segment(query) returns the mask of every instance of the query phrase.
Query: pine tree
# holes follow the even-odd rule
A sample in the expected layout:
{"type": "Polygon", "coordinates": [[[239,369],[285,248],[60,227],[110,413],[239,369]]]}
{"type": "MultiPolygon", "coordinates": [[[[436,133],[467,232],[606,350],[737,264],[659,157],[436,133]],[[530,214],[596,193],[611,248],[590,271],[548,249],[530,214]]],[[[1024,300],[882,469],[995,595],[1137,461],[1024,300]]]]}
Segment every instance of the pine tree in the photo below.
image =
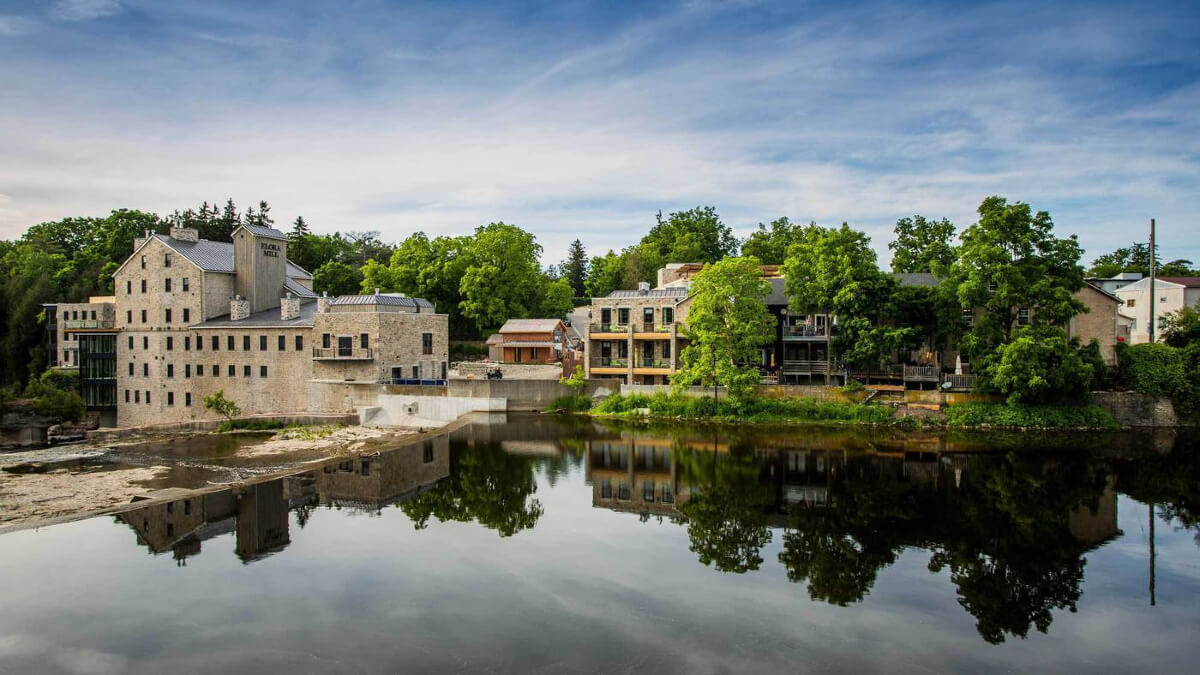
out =
{"type": "Polygon", "coordinates": [[[583,297],[586,293],[586,286],[588,259],[585,250],[580,240],[576,239],[570,244],[567,259],[561,266],[562,275],[568,280],[576,297],[583,297]]]}
{"type": "Polygon", "coordinates": [[[259,203],[258,220],[257,225],[269,228],[274,226],[274,219],[269,215],[270,211],[270,207],[267,201],[260,201],[259,203]]]}
{"type": "Polygon", "coordinates": [[[293,228],[289,236],[289,238],[294,240],[304,236],[310,233],[310,229],[302,216],[298,216],[293,224],[293,228]]]}

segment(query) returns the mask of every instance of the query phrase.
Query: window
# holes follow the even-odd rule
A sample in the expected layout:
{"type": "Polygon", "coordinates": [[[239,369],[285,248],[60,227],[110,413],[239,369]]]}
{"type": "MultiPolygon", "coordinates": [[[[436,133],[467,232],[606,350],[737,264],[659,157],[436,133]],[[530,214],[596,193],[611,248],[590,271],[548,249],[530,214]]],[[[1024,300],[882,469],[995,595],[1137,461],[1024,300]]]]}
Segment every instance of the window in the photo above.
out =
{"type": "Polygon", "coordinates": [[[174,393],[172,392],[167,392],[167,405],[170,406],[174,406],[174,393]]]}
{"type": "Polygon", "coordinates": [[[191,364],[185,364],[185,378],[190,378],[191,376],[191,364]]]}
{"type": "Polygon", "coordinates": [[[661,310],[662,316],[662,320],[663,324],[673,324],[673,307],[663,307],[661,310]]]}
{"type": "Polygon", "coordinates": [[[147,280],[143,278],[140,282],[141,289],[141,293],[145,294],[147,291],[147,280]]]}
{"type": "Polygon", "coordinates": [[[148,362],[144,362],[143,365],[143,377],[147,377],[149,376],[148,367],[148,362]]]}
{"type": "Polygon", "coordinates": [[[260,367],[260,372],[259,376],[265,379],[268,375],[268,366],[264,365],[263,365],[261,366],[260,367]]]}
{"type": "Polygon", "coordinates": [[[219,364],[212,364],[211,369],[211,375],[214,377],[220,377],[220,371],[219,364]]]}
{"type": "Polygon", "coordinates": [[[229,335],[227,338],[227,350],[231,351],[235,350],[235,336],[229,335]]]}
{"type": "MultiPolygon", "coordinates": [[[[190,407],[192,403],[192,396],[190,392],[185,392],[185,407],[190,407]]],[[[185,501],[185,513],[190,512],[190,503],[185,501]]]]}
{"type": "Polygon", "coordinates": [[[164,292],[172,292],[172,279],[167,277],[164,281],[164,292]]]}
{"type": "Polygon", "coordinates": [[[672,487],[669,485],[664,484],[662,487],[662,496],[661,500],[663,503],[670,504],[674,503],[674,497],[672,487]]]}
{"type": "Polygon", "coordinates": [[[90,314],[90,319],[94,321],[96,320],[96,311],[91,309],[90,314]]]}
{"type": "Polygon", "coordinates": [[[142,255],[140,259],[141,268],[144,269],[146,268],[146,264],[147,260],[145,255],[142,255]]]}
{"type": "MultiPolygon", "coordinates": [[[[190,515],[192,510],[191,507],[191,500],[184,500],[184,515],[190,515]]],[[[185,400],[187,401],[187,405],[190,405],[190,393],[185,395],[185,400]]]]}
{"type": "Polygon", "coordinates": [[[132,284],[131,280],[127,280],[126,284],[127,294],[127,295],[132,294],[132,284]]]}
{"type": "Polygon", "coordinates": [[[671,359],[671,341],[664,341],[662,349],[664,359],[671,359]]]}
{"type": "Polygon", "coordinates": [[[267,335],[259,335],[259,351],[263,351],[267,350],[267,335]]]}
{"type": "Polygon", "coordinates": [[[129,335],[127,341],[128,349],[133,351],[134,347],[134,340],[132,335],[129,335]]]}
{"type": "Polygon", "coordinates": [[[369,335],[366,333],[362,333],[360,336],[360,347],[364,349],[369,348],[369,335]]]}
{"type": "Polygon", "coordinates": [[[150,390],[146,390],[145,393],[145,401],[148,406],[151,402],[151,394],[150,390]]]}
{"type": "Polygon", "coordinates": [[[141,313],[141,323],[145,324],[146,322],[147,324],[147,310],[142,308],[141,313]]]}
{"type": "Polygon", "coordinates": [[[197,351],[202,351],[204,342],[202,336],[197,336],[195,343],[197,351]]]}
{"type": "Polygon", "coordinates": [[[132,310],[127,310],[127,324],[132,324],[133,320],[132,319],[132,310]]]}
{"type": "Polygon", "coordinates": [[[433,353],[433,334],[427,332],[422,334],[422,354],[429,355],[433,353]]]}
{"type": "Polygon", "coordinates": [[[412,365],[412,379],[420,379],[420,373],[418,365],[412,365]]]}
{"type": "Polygon", "coordinates": [[[370,476],[370,462],[367,460],[362,460],[361,462],[360,475],[365,476],[370,476]]]}
{"type": "Polygon", "coordinates": [[[1017,325],[1028,325],[1030,322],[1030,316],[1029,309],[1025,308],[1020,308],[1017,312],[1017,325]]]}
{"type": "Polygon", "coordinates": [[[202,364],[197,364],[196,367],[196,376],[199,377],[204,375],[204,365],[202,364]]]}
{"type": "Polygon", "coordinates": [[[1136,306],[1136,300],[1134,299],[1130,299],[1126,301],[1126,303],[1127,307],[1131,307],[1131,308],[1136,306]]]}
{"type": "Polygon", "coordinates": [[[295,351],[303,351],[303,336],[299,335],[295,335],[295,351]]]}
{"type": "Polygon", "coordinates": [[[172,311],[169,307],[164,310],[164,319],[165,323],[172,323],[172,311]]]}
{"type": "Polygon", "coordinates": [[[1160,303],[1167,303],[1168,300],[1166,296],[1162,296],[1161,298],[1160,296],[1160,303]]]}
{"type": "Polygon", "coordinates": [[[322,348],[326,348],[326,349],[330,348],[330,334],[324,333],[322,336],[322,348]]]}
{"type": "Polygon", "coordinates": [[[167,253],[164,256],[164,267],[171,267],[172,258],[171,254],[167,253]]]}
{"type": "Polygon", "coordinates": [[[251,369],[250,365],[246,364],[247,365],[243,365],[243,377],[250,377],[251,375],[251,369]]]}
{"type": "Polygon", "coordinates": [[[78,312],[79,311],[76,310],[72,311],[72,317],[73,321],[78,319],[78,312]]]}
{"type": "Polygon", "coordinates": [[[283,335],[279,335],[277,339],[277,350],[282,351],[286,350],[286,337],[283,335]]]}
{"type": "Polygon", "coordinates": [[[441,375],[440,380],[447,380],[447,362],[442,360],[441,365],[441,375]]]}
{"type": "Polygon", "coordinates": [[[125,391],[124,389],[124,401],[127,403],[131,402],[130,401],[130,390],[126,389],[125,391]]]}
{"type": "Polygon", "coordinates": [[[189,278],[185,277],[181,279],[182,292],[189,292],[189,278]]]}
{"type": "Polygon", "coordinates": [[[618,308],[618,324],[626,327],[629,323],[630,312],[629,308],[618,308]]]}
{"type": "Polygon", "coordinates": [[[964,325],[968,328],[972,328],[974,324],[974,317],[972,308],[962,309],[962,318],[964,325]]]}
{"type": "Polygon", "coordinates": [[[213,335],[211,338],[211,347],[212,351],[219,351],[219,336],[213,335]]]}
{"type": "Polygon", "coordinates": [[[173,351],[173,336],[166,336],[166,351],[173,351]]]}
{"type": "Polygon", "coordinates": [[[629,500],[631,491],[628,483],[622,480],[618,485],[618,493],[617,498],[620,500],[629,500]]]}
{"type": "Polygon", "coordinates": [[[191,343],[190,336],[184,336],[184,351],[190,351],[191,343]]]}
{"type": "Polygon", "coordinates": [[[148,350],[148,336],[143,336],[143,350],[148,350]]]}
{"type": "Polygon", "coordinates": [[[655,484],[651,481],[643,481],[643,502],[655,502],[655,484]]]}
{"type": "Polygon", "coordinates": [[[182,319],[184,323],[190,323],[190,308],[183,308],[182,313],[182,319]]]}
{"type": "Polygon", "coordinates": [[[236,377],[236,366],[230,363],[227,368],[227,373],[229,377],[236,377]]]}
{"type": "Polygon", "coordinates": [[[250,351],[251,347],[251,341],[249,335],[243,335],[243,348],[242,346],[243,351],[250,351]]]}
{"type": "Polygon", "coordinates": [[[135,390],[134,393],[134,402],[136,403],[140,403],[141,401],[141,394],[140,390],[135,390]]]}
{"type": "Polygon", "coordinates": [[[423,463],[432,463],[434,459],[434,450],[432,441],[426,441],[423,445],[423,463]]]}
{"type": "Polygon", "coordinates": [[[128,372],[129,376],[133,376],[134,374],[134,363],[129,361],[128,366],[128,372]]]}
{"type": "Polygon", "coordinates": [[[607,479],[603,479],[600,485],[601,493],[601,497],[607,499],[611,499],[613,494],[612,489],[612,485],[611,480],[607,479]]]}
{"type": "Polygon", "coordinates": [[[168,378],[173,378],[174,374],[174,364],[166,364],[166,373],[168,378]]]}

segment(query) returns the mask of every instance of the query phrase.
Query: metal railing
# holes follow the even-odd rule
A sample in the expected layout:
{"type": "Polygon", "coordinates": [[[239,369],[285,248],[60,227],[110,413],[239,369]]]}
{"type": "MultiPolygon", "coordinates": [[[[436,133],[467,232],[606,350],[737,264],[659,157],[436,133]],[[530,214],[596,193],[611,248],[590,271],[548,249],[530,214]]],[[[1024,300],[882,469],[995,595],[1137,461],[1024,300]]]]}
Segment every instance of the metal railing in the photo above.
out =
{"type": "Polygon", "coordinates": [[[64,330],[86,330],[109,329],[115,327],[115,320],[109,319],[101,319],[97,320],[68,320],[63,322],[63,326],[64,330]]]}
{"type": "Polygon", "coordinates": [[[652,322],[644,322],[635,325],[635,331],[645,333],[671,333],[671,324],[659,324],[652,322]]]}
{"type": "Polygon", "coordinates": [[[592,368],[627,368],[630,360],[626,357],[592,357],[589,361],[592,368]]]}
{"type": "Polygon", "coordinates": [[[654,368],[669,369],[671,366],[671,359],[649,358],[640,357],[635,359],[634,366],[636,368],[654,368]]]}
{"type": "Polygon", "coordinates": [[[379,384],[390,385],[417,386],[434,386],[441,387],[446,386],[447,381],[443,379],[428,379],[406,378],[384,378],[379,380],[379,384]]]}
{"type": "Polygon", "coordinates": [[[938,366],[909,366],[905,365],[903,369],[903,379],[907,381],[923,381],[938,382],[940,374],[938,366]]]}
{"type": "Polygon", "coordinates": [[[828,369],[830,364],[823,360],[790,360],[784,359],[782,368],[784,373],[825,373],[828,369]]]}
{"type": "Polygon", "coordinates": [[[948,384],[950,389],[967,390],[974,388],[976,380],[976,376],[963,374],[945,374],[944,381],[948,384]]]}
{"type": "Polygon", "coordinates": [[[827,337],[827,330],[825,326],[797,324],[795,325],[785,325],[783,328],[783,337],[827,337]]]}
{"type": "Polygon", "coordinates": [[[318,347],[313,349],[313,358],[323,360],[345,359],[346,360],[369,360],[373,359],[373,353],[371,348],[354,348],[336,347],[324,348],[318,347]]]}
{"type": "Polygon", "coordinates": [[[629,329],[629,326],[616,323],[593,323],[588,326],[591,333],[627,333],[629,329]]]}

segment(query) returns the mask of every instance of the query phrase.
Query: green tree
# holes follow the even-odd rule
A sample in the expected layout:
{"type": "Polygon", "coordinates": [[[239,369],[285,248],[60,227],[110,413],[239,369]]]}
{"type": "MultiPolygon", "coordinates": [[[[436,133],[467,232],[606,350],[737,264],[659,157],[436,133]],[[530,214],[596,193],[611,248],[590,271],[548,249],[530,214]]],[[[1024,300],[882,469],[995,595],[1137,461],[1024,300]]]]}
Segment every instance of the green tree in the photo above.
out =
{"type": "Polygon", "coordinates": [[[604,255],[591,258],[585,283],[586,295],[590,297],[603,297],[615,290],[623,288],[623,282],[625,267],[625,258],[611,250],[604,255]]]}
{"type": "MultiPolygon", "coordinates": [[[[1123,272],[1136,272],[1148,277],[1150,270],[1150,254],[1148,242],[1136,242],[1127,247],[1122,247],[1096,258],[1087,272],[1089,277],[1112,277],[1123,272]]],[[[1191,276],[1194,272],[1191,268],[1192,264],[1190,260],[1178,259],[1163,263],[1157,249],[1159,248],[1156,241],[1155,252],[1156,276],[1191,276]]]]}
{"type": "Polygon", "coordinates": [[[310,234],[310,228],[302,216],[298,216],[293,223],[293,228],[289,234],[289,239],[293,240],[304,236],[310,234]]]}
{"type": "MultiPolygon", "coordinates": [[[[656,224],[642,240],[639,245],[651,271],[656,270],[667,262],[714,262],[737,253],[738,243],[730,228],[721,221],[713,206],[699,206],[685,211],[673,212],[665,220],[660,212],[656,216],[656,224]]],[[[646,282],[653,278],[644,278],[646,282]]]]}
{"type": "Polygon", "coordinates": [[[332,296],[356,294],[361,286],[361,275],[357,269],[345,263],[336,261],[330,261],[317,268],[313,273],[313,290],[319,294],[326,293],[332,296]]]}
{"type": "Polygon", "coordinates": [[[998,345],[995,352],[988,360],[988,375],[990,386],[1007,394],[1010,403],[1081,399],[1086,395],[1093,380],[1101,375],[1076,341],[1069,340],[1061,329],[1051,326],[1040,325],[1019,327],[1013,335],[1011,341],[998,345]]]}
{"type": "Polygon", "coordinates": [[[478,336],[477,324],[463,316],[460,306],[463,297],[460,288],[462,278],[471,262],[470,252],[472,237],[438,237],[431,240],[422,232],[417,232],[407,238],[397,247],[386,265],[372,259],[362,268],[364,292],[370,292],[376,287],[388,292],[402,292],[411,296],[425,298],[434,304],[437,311],[448,313],[451,334],[457,336],[478,336]]]}
{"type": "Polygon", "coordinates": [[[562,317],[570,313],[574,307],[574,292],[569,281],[563,277],[546,285],[539,310],[539,314],[544,317],[562,317]]]}
{"type": "Polygon", "coordinates": [[[575,297],[583,297],[586,292],[586,286],[588,267],[589,262],[584,248],[580,239],[575,239],[569,246],[567,259],[561,266],[562,274],[570,284],[575,297]]]}
{"type": "MultiPolygon", "coordinates": [[[[1067,344],[1064,327],[1071,317],[1087,308],[1073,294],[1083,286],[1083,269],[1078,263],[1082,252],[1075,237],[1056,239],[1048,212],[1033,212],[1027,203],[1009,203],[1003,197],[989,197],[979,206],[979,221],[963,232],[960,253],[945,283],[955,290],[961,308],[974,310],[973,325],[960,342],[960,347],[970,358],[983,387],[1023,400],[1036,400],[1037,392],[1049,395],[1052,391],[1039,386],[1025,387],[1020,383],[1050,382],[1063,375],[1047,371],[1061,362],[1064,366],[1076,365],[1062,346],[1067,344]],[[1011,359],[1017,354],[1031,354],[1031,350],[1048,358],[1020,368],[1020,377],[1012,377],[1011,359]],[[1010,349],[1020,327],[1021,345],[1010,349]],[[1031,345],[1030,340],[1050,341],[1044,346],[1031,345]]],[[[1070,379],[1088,380],[1088,374],[1082,370],[1070,375],[1070,379]]]]}
{"type": "Polygon", "coordinates": [[[462,296],[459,306],[464,317],[473,321],[480,330],[497,327],[509,318],[527,318],[537,310],[536,300],[542,275],[538,259],[542,250],[533,235],[516,226],[498,222],[477,228],[471,242],[468,254],[469,263],[461,278],[459,290],[462,296]]]}
{"type": "Polygon", "coordinates": [[[893,251],[892,270],[897,273],[931,272],[943,274],[954,261],[955,253],[952,241],[955,231],[954,225],[948,219],[936,220],[928,220],[920,215],[898,219],[894,230],[897,238],[888,244],[889,249],[893,251]]]}
{"type": "Polygon", "coordinates": [[[785,259],[788,247],[800,239],[805,227],[789,222],[789,218],[781,217],[771,222],[769,226],[762,223],[758,223],[758,229],[749,236],[742,244],[742,255],[756,257],[764,264],[782,265],[785,259]]]}
{"type": "Polygon", "coordinates": [[[774,340],[775,321],[764,303],[771,286],[762,279],[758,260],[752,257],[724,258],[705,267],[694,279],[687,325],[688,346],[680,353],[681,366],[671,380],[676,387],[684,387],[698,383],[705,385],[719,384],[725,386],[731,397],[742,398],[751,395],[760,378],[757,365],[760,355],[760,348],[774,340]]]}
{"type": "Polygon", "coordinates": [[[1165,343],[1173,347],[1182,348],[1191,343],[1200,342],[1200,311],[1195,307],[1188,306],[1163,316],[1162,321],[1161,337],[1165,343]]]}
{"type": "Polygon", "coordinates": [[[237,403],[225,397],[223,390],[219,390],[202,399],[204,408],[222,416],[228,421],[241,414],[241,410],[237,403]]]}
{"type": "Polygon", "coordinates": [[[806,227],[789,249],[783,268],[791,310],[800,314],[829,313],[836,317],[837,329],[833,337],[832,349],[846,364],[858,367],[885,366],[897,348],[913,345],[917,332],[913,328],[889,326],[886,321],[897,285],[894,279],[878,269],[875,254],[866,235],[844,224],[839,228],[825,228],[813,225],[806,227]]]}

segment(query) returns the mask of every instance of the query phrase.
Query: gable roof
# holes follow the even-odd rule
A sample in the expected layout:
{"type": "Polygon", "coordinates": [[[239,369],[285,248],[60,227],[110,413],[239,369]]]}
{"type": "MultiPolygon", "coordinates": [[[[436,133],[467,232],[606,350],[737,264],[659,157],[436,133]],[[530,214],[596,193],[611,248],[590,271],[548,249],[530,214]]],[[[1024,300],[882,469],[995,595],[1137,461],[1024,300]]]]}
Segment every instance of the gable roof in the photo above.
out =
{"type": "Polygon", "coordinates": [[[1157,277],[1156,279],[1160,281],[1165,281],[1183,286],[1187,288],[1200,288],[1200,277],[1157,277]]]}
{"type": "Polygon", "coordinates": [[[686,297],[689,291],[684,287],[665,287],[667,288],[644,290],[614,290],[605,298],[681,298],[686,297]]]}
{"type": "MultiPolygon", "coordinates": [[[[161,242],[191,262],[204,271],[234,274],[236,270],[234,262],[234,247],[232,243],[201,239],[194,241],[175,239],[163,234],[154,234],[150,238],[161,242]]],[[[287,278],[311,279],[312,275],[307,271],[287,260],[287,278]]],[[[122,267],[132,259],[132,254],[122,265],[122,267]]]]}
{"type": "Polygon", "coordinates": [[[939,280],[934,274],[926,272],[920,272],[916,273],[894,273],[892,276],[898,281],[901,286],[935,287],[939,284],[939,280]]]}
{"type": "Polygon", "coordinates": [[[285,279],[284,286],[284,290],[291,293],[297,297],[304,299],[309,298],[316,298],[317,296],[315,292],[304,286],[294,279],[289,277],[285,279]]]}
{"type": "Polygon", "coordinates": [[[1090,288],[1113,300],[1114,301],[1119,304],[1124,304],[1124,301],[1114,294],[1105,290],[1099,286],[1090,282],[1086,281],[1084,288],[1090,288]]]}
{"type": "Polygon", "coordinates": [[[287,241],[287,235],[276,229],[267,227],[252,225],[242,224],[231,233],[231,235],[242,229],[244,229],[256,236],[287,241]]]}
{"type": "MultiPolygon", "coordinates": [[[[1156,277],[1154,281],[1162,287],[1170,286],[1188,288],[1200,288],[1200,277],[1156,277]]],[[[1143,277],[1142,279],[1115,289],[1114,293],[1123,294],[1133,291],[1143,291],[1149,289],[1150,277],[1143,277]]]]}
{"type": "Polygon", "coordinates": [[[498,333],[537,332],[551,332],[557,329],[563,322],[559,319],[510,319],[499,329],[498,333]]]}

